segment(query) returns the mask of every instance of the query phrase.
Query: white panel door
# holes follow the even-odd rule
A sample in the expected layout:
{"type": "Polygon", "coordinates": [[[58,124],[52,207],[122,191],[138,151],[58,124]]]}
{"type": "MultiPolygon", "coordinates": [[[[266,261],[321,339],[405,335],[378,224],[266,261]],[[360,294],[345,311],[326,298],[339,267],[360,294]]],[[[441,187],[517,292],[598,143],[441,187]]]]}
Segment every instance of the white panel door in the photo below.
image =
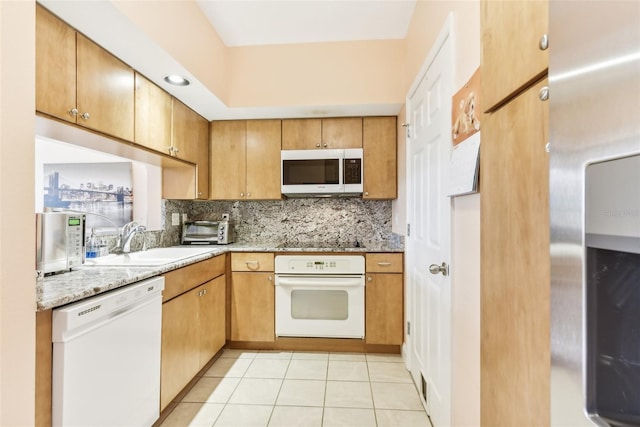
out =
{"type": "Polygon", "coordinates": [[[451,42],[447,36],[409,100],[408,112],[410,120],[408,144],[408,211],[410,230],[407,240],[408,303],[411,332],[409,336],[410,369],[418,388],[422,390],[422,377],[426,383],[426,408],[434,427],[450,426],[451,388],[451,298],[449,273],[451,230],[451,202],[445,191],[448,177],[448,167],[452,148],[450,134],[451,123],[452,67],[451,42]],[[430,272],[430,265],[435,270],[444,265],[441,271],[430,272]]]}

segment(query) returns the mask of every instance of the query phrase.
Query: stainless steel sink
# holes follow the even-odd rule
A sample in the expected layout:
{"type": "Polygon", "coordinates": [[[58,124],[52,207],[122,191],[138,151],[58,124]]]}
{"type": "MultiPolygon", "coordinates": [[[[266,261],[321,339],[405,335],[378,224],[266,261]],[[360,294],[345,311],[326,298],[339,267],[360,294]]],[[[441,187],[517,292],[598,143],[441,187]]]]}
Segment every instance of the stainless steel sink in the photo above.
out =
{"type": "Polygon", "coordinates": [[[135,252],[117,255],[114,254],[103,257],[94,258],[85,260],[84,266],[94,266],[98,267],[102,266],[106,267],[109,266],[113,267],[122,266],[126,267],[141,266],[159,266],[175,262],[195,256],[215,251],[215,248],[206,247],[180,246],[176,247],[155,248],[144,251],[135,252]]]}

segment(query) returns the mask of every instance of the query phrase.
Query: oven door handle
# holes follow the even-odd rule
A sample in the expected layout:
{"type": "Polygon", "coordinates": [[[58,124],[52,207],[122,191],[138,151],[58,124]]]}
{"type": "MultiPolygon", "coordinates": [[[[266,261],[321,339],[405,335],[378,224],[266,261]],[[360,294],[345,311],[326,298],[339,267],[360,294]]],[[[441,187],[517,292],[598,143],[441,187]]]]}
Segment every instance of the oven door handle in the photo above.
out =
{"type": "Polygon", "coordinates": [[[323,288],[334,287],[364,287],[364,276],[356,277],[334,277],[330,278],[324,277],[320,278],[314,277],[313,278],[307,277],[288,277],[276,276],[275,284],[276,286],[297,287],[319,287],[323,288]]]}

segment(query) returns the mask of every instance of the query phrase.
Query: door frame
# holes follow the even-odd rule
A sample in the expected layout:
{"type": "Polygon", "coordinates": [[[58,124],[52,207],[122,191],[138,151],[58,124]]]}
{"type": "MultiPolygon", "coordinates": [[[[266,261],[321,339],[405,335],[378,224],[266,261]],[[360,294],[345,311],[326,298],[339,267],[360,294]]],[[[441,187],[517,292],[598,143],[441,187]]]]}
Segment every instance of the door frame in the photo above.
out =
{"type": "MultiPolygon", "coordinates": [[[[455,61],[454,48],[455,42],[453,30],[453,14],[451,11],[447,16],[420,69],[416,75],[407,93],[405,101],[406,120],[410,126],[404,130],[410,134],[411,130],[410,122],[411,100],[435,59],[442,49],[449,49],[451,59],[448,65],[451,72],[455,74],[455,61]]],[[[408,301],[412,294],[412,285],[405,274],[404,309],[405,313],[404,340],[401,350],[405,366],[411,373],[413,367],[412,354],[412,346],[413,340],[412,335],[408,334],[408,322],[415,322],[411,301],[408,301]]],[[[411,216],[410,201],[412,194],[408,192],[411,187],[408,182],[410,176],[407,172],[405,176],[406,181],[407,195],[405,202],[405,209],[407,216],[406,222],[409,226],[413,220],[411,216]]],[[[452,260],[453,246],[453,216],[451,213],[449,260],[452,260]]],[[[410,151],[411,138],[407,136],[406,160],[407,170],[409,166],[411,150],[410,151]]],[[[455,269],[450,268],[449,283],[453,285],[455,276],[455,269]]],[[[453,386],[453,365],[449,376],[450,385],[453,386]]],[[[450,338],[449,344],[451,355],[453,338],[450,338]]],[[[449,390],[449,399],[451,405],[452,386],[449,390]]],[[[451,336],[453,336],[453,322],[451,322],[451,336]]],[[[421,384],[415,384],[421,393],[421,384]]],[[[410,257],[405,255],[405,265],[410,257]]],[[[409,271],[406,264],[403,271],[409,271]]]]}

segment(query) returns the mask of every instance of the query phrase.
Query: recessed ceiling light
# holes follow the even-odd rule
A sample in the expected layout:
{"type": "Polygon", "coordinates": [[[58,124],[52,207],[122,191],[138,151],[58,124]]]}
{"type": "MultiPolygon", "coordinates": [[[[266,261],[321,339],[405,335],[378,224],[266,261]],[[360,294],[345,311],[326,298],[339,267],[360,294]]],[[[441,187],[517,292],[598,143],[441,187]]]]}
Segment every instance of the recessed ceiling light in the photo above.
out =
{"type": "Polygon", "coordinates": [[[164,78],[165,82],[166,82],[173,85],[180,86],[188,86],[190,83],[190,81],[184,77],[177,75],[166,75],[164,78]]]}

